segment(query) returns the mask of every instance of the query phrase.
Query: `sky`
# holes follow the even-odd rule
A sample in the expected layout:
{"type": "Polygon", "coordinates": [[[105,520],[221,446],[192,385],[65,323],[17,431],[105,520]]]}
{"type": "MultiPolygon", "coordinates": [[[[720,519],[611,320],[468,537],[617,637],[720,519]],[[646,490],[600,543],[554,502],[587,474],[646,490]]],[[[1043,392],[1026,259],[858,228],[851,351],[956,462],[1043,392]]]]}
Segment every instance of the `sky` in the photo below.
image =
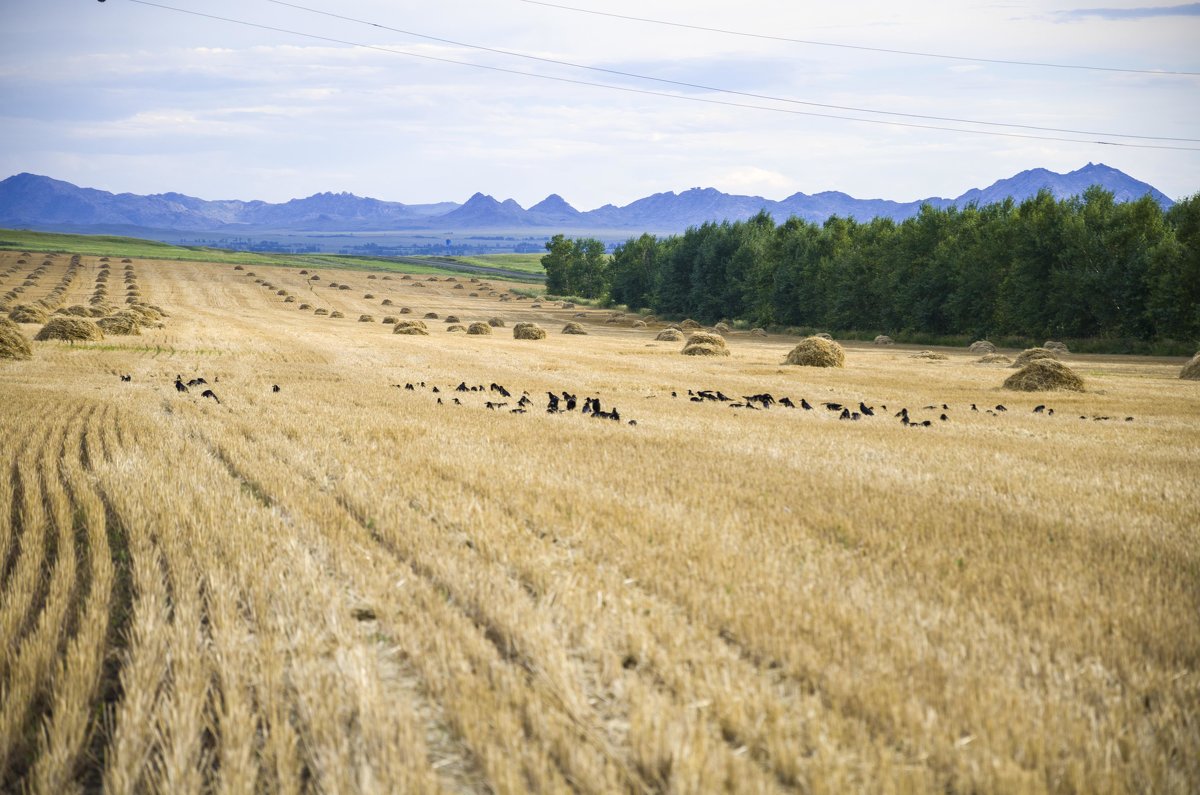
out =
{"type": "Polygon", "coordinates": [[[961,194],[1032,167],[1064,172],[1101,161],[1180,199],[1200,190],[1200,3],[1072,2],[864,2],[602,0],[336,0],[0,0],[0,178],[27,171],[109,191],[145,194],[174,191],[206,199],[284,201],[330,190],[407,203],[462,202],[478,191],[528,207],[555,192],[582,211],[655,193],[705,187],[774,199],[829,190],[900,201],[961,194]]]}

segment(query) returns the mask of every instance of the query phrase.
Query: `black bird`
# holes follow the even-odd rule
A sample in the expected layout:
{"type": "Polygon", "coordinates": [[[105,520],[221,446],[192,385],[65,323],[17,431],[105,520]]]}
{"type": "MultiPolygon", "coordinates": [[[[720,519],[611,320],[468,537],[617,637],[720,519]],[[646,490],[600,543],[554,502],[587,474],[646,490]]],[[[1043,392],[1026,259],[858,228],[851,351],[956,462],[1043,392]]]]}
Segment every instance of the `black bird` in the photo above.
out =
{"type": "Polygon", "coordinates": [[[971,411],[978,411],[978,409],[975,403],[971,403],[971,411]]]}
{"type": "Polygon", "coordinates": [[[1127,422],[1132,422],[1134,421],[1134,417],[1130,416],[1127,416],[1124,421],[1127,422]]]}
{"type": "Polygon", "coordinates": [[[1044,404],[1040,404],[1032,409],[1033,413],[1042,413],[1046,408],[1044,404]]]}
{"type": "Polygon", "coordinates": [[[131,379],[131,375],[121,375],[119,379],[123,382],[131,382],[132,378],[131,379]]]}
{"type": "Polygon", "coordinates": [[[515,408],[511,410],[510,409],[510,413],[517,414],[522,414],[526,413],[526,410],[522,408],[515,408]]]}
{"type": "Polygon", "coordinates": [[[728,402],[732,399],[725,395],[719,390],[716,393],[717,400],[724,402],[728,402]]]}
{"type": "Polygon", "coordinates": [[[948,421],[948,416],[944,413],[939,416],[940,421],[948,421]]]}
{"type": "Polygon", "coordinates": [[[842,404],[833,402],[824,402],[824,407],[831,411],[839,411],[843,410],[842,404]]]}
{"type": "Polygon", "coordinates": [[[627,424],[630,426],[636,426],[638,421],[630,419],[627,424]]]}
{"type": "Polygon", "coordinates": [[[1000,404],[996,404],[995,409],[996,411],[1005,412],[1007,411],[1007,409],[1004,405],[1000,404]]]}
{"type": "Polygon", "coordinates": [[[577,404],[577,397],[574,395],[568,395],[566,398],[566,411],[572,411],[576,408],[577,404]]]}
{"type": "Polygon", "coordinates": [[[690,402],[698,402],[696,403],[704,402],[704,398],[694,395],[689,398],[690,402]]]}
{"type": "Polygon", "coordinates": [[[677,392],[672,390],[671,395],[674,398],[678,397],[677,392]]]}
{"type": "Polygon", "coordinates": [[[920,423],[921,427],[931,427],[932,423],[930,420],[925,420],[920,423]]]}
{"type": "Polygon", "coordinates": [[[551,392],[547,392],[549,400],[548,399],[547,413],[557,413],[559,410],[559,397],[555,394],[551,392]]]}
{"type": "Polygon", "coordinates": [[[894,416],[899,418],[906,419],[908,418],[908,408],[904,407],[898,412],[894,416]]]}
{"type": "Polygon", "coordinates": [[[1054,414],[1054,410],[1055,409],[1051,408],[1047,410],[1047,416],[1053,416],[1054,414]]]}
{"type": "Polygon", "coordinates": [[[187,382],[187,386],[192,387],[202,385],[207,385],[207,381],[204,379],[199,377],[190,380],[187,382]]]}
{"type": "Polygon", "coordinates": [[[405,390],[412,391],[415,389],[414,385],[411,383],[406,383],[404,387],[405,390]]]}
{"type": "Polygon", "coordinates": [[[215,394],[211,389],[206,389],[200,394],[204,398],[211,398],[219,404],[221,403],[215,394]]]}
{"type": "Polygon", "coordinates": [[[456,405],[463,405],[460,400],[456,397],[454,398],[453,399],[453,403],[456,405]]]}
{"type": "Polygon", "coordinates": [[[518,406],[522,408],[532,404],[532,402],[527,395],[523,395],[518,402],[518,406]]]}
{"type": "Polygon", "coordinates": [[[442,400],[439,396],[437,399],[437,405],[444,405],[442,400]]]}
{"type": "Polygon", "coordinates": [[[809,411],[813,409],[812,405],[808,403],[806,399],[802,398],[801,403],[801,408],[807,411],[809,411]]]}
{"type": "Polygon", "coordinates": [[[851,419],[851,413],[848,408],[843,408],[839,417],[840,420],[847,420],[851,419]]]}
{"type": "Polygon", "coordinates": [[[489,410],[493,410],[504,407],[508,404],[506,402],[494,403],[490,401],[486,401],[485,405],[489,410]]]}
{"type": "Polygon", "coordinates": [[[860,401],[859,409],[861,413],[865,416],[874,416],[874,412],[873,409],[865,405],[865,403],[860,401]]]}
{"type": "Polygon", "coordinates": [[[791,408],[796,408],[794,403],[792,402],[790,398],[785,396],[779,400],[779,404],[786,407],[791,408]]]}
{"type": "Polygon", "coordinates": [[[440,389],[436,386],[435,386],[430,390],[434,393],[440,393],[440,389]]]}
{"type": "Polygon", "coordinates": [[[459,384],[455,389],[455,391],[460,392],[466,392],[470,389],[466,386],[465,381],[459,384]]]}
{"type": "Polygon", "coordinates": [[[188,387],[182,382],[181,377],[177,375],[174,385],[178,392],[184,393],[188,392],[188,387]]]}
{"type": "Polygon", "coordinates": [[[276,384],[272,386],[272,391],[273,393],[277,393],[281,391],[281,388],[276,384]]]}

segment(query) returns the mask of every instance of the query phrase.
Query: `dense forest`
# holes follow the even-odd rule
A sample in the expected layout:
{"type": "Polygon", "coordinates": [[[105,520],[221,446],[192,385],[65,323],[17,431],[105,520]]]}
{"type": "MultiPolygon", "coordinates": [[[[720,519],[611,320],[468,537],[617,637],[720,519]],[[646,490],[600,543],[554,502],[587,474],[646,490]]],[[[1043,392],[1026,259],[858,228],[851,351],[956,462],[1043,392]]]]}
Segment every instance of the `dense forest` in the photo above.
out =
{"type": "Polygon", "coordinates": [[[662,239],[647,234],[627,240],[606,257],[598,240],[554,237],[543,260],[549,293],[601,299],[670,316],[689,316],[708,324],[723,319],[763,326],[816,328],[831,331],[978,337],[1097,339],[1193,344],[1200,339],[1200,193],[1165,210],[1150,198],[1119,204],[1105,189],[1091,188],[1080,197],[1057,200],[1046,190],[1024,201],[939,210],[925,205],[917,216],[899,223],[885,218],[862,222],[834,216],[820,225],[793,218],[778,226],[765,212],[741,222],[708,223],[662,239]]]}

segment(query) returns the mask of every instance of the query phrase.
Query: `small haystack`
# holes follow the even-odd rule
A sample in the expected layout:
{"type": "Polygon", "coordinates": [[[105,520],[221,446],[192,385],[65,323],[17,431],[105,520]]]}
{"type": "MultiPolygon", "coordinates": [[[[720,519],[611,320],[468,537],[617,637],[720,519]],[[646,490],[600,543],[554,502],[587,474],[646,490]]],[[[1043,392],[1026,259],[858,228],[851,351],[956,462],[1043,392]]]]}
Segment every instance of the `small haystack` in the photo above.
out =
{"type": "Polygon", "coordinates": [[[686,331],[695,331],[700,329],[703,327],[697,321],[690,319],[686,319],[679,324],[679,329],[686,331]]]}
{"type": "Polygon", "coordinates": [[[456,284],[453,289],[460,290],[464,289],[464,285],[460,283],[461,284],[456,284]]]}
{"type": "Polygon", "coordinates": [[[984,364],[1007,365],[1011,363],[1012,359],[1005,355],[997,353],[990,353],[982,356],[978,361],[978,363],[984,364]]]}
{"type": "Polygon", "coordinates": [[[404,320],[396,323],[393,332],[395,334],[418,335],[428,336],[428,331],[426,325],[422,320],[404,320]]]}
{"type": "Polygon", "coordinates": [[[756,327],[750,330],[750,335],[756,337],[766,337],[767,333],[764,329],[756,327]]]}
{"type": "Polygon", "coordinates": [[[1042,347],[1062,355],[1069,354],[1069,350],[1067,345],[1059,341],[1048,340],[1044,342],[1042,347]]]}
{"type": "Polygon", "coordinates": [[[481,322],[473,322],[468,326],[467,333],[470,335],[490,335],[492,332],[492,326],[487,323],[481,322]]]}
{"type": "Polygon", "coordinates": [[[357,322],[368,323],[373,323],[374,319],[372,315],[368,314],[360,314],[357,322]]]}
{"type": "Polygon", "coordinates": [[[910,354],[908,358],[932,360],[946,360],[949,358],[947,354],[927,350],[923,350],[914,354],[910,354]]]}
{"type": "Polygon", "coordinates": [[[85,306],[76,304],[77,305],[72,305],[58,311],[64,314],[80,317],[90,317],[92,316],[90,308],[85,306]]]}
{"type": "Polygon", "coordinates": [[[333,310],[329,315],[330,318],[344,318],[344,314],[338,310],[333,310]]]}
{"type": "Polygon", "coordinates": [[[969,353],[976,355],[995,354],[997,349],[995,345],[989,341],[985,340],[977,340],[970,345],[968,349],[969,353]]]}
{"type": "Polygon", "coordinates": [[[372,280],[377,279],[377,275],[371,274],[367,276],[367,279],[372,280]]]}
{"type": "Polygon", "coordinates": [[[319,308],[315,310],[314,315],[329,315],[328,310],[323,308],[319,308]]]}
{"type": "Polygon", "coordinates": [[[434,312],[429,312],[424,315],[424,319],[438,319],[438,314],[434,312]]]}
{"type": "Polygon", "coordinates": [[[895,344],[893,339],[889,336],[885,335],[879,335],[874,338],[874,345],[884,346],[891,345],[895,344]]]}
{"type": "Polygon", "coordinates": [[[560,306],[563,309],[571,309],[575,308],[575,304],[571,302],[562,302],[560,306]]]}
{"type": "Polygon", "coordinates": [[[444,322],[450,324],[454,324],[461,323],[461,320],[457,316],[453,315],[448,315],[444,318],[444,322]]]}
{"type": "Polygon", "coordinates": [[[412,313],[412,309],[408,307],[402,307],[399,311],[400,314],[410,314],[412,313]]]}
{"type": "Polygon", "coordinates": [[[1037,347],[1023,350],[1016,358],[1013,364],[1013,368],[1020,368],[1033,361],[1040,359],[1050,359],[1057,360],[1058,356],[1056,352],[1043,347],[1037,347]]]}
{"type": "Polygon", "coordinates": [[[733,331],[732,327],[728,324],[724,322],[719,322],[714,326],[714,330],[721,335],[725,335],[730,333],[733,331]]]}
{"type": "Polygon", "coordinates": [[[311,304],[305,303],[301,303],[298,308],[302,311],[306,311],[312,308],[311,304]]]}
{"type": "Polygon", "coordinates": [[[381,305],[384,306],[393,306],[393,302],[391,298],[386,298],[381,301],[381,305]]]}
{"type": "Polygon", "coordinates": [[[537,323],[523,322],[514,325],[513,330],[513,338],[524,340],[537,340],[544,339],[546,335],[545,331],[537,323]]]}
{"type": "Polygon", "coordinates": [[[683,333],[677,329],[671,328],[667,328],[657,334],[655,338],[656,341],[673,342],[677,342],[684,339],[683,333]]]}
{"type": "Polygon", "coordinates": [[[342,284],[338,286],[339,291],[347,291],[351,289],[349,285],[343,284],[342,284]]]}
{"type": "Polygon", "coordinates": [[[393,316],[385,316],[382,320],[382,324],[393,325],[397,322],[397,318],[393,316]]]}
{"type": "Polygon", "coordinates": [[[832,341],[833,339],[829,333],[822,332],[813,336],[819,337],[818,338],[827,340],[832,341]]]}
{"type": "Polygon", "coordinates": [[[588,333],[580,323],[571,321],[564,326],[561,333],[572,335],[586,335],[588,333]]]}
{"type": "Polygon", "coordinates": [[[820,367],[844,367],[845,355],[841,346],[835,342],[820,336],[810,336],[800,341],[787,355],[785,363],[793,365],[820,367]]]}
{"type": "Polygon", "coordinates": [[[455,324],[448,326],[446,330],[449,332],[465,332],[465,327],[460,324],[455,324]]]}
{"type": "Polygon", "coordinates": [[[729,356],[730,352],[724,339],[721,335],[699,331],[692,334],[681,351],[683,355],[700,356],[729,356]]]}
{"type": "Polygon", "coordinates": [[[142,317],[133,311],[124,310],[98,320],[97,324],[106,335],[118,336],[141,335],[142,317]]]}
{"type": "Polygon", "coordinates": [[[45,323],[49,318],[49,314],[44,307],[36,304],[18,304],[9,312],[9,318],[16,323],[45,323]]]}
{"type": "Polygon", "coordinates": [[[492,317],[487,320],[488,325],[494,328],[500,328],[505,327],[505,321],[497,317],[492,317]]]}
{"type": "Polygon", "coordinates": [[[238,271],[244,271],[244,266],[240,265],[235,265],[233,269],[233,270],[238,271]]]}
{"type": "Polygon", "coordinates": [[[1008,377],[1002,385],[1006,389],[1025,391],[1067,390],[1076,391],[1084,391],[1084,381],[1071,369],[1059,361],[1049,358],[1040,358],[1030,362],[1017,372],[1008,377]]]}
{"type": "Polygon", "coordinates": [[[375,295],[371,293],[368,293],[364,294],[363,298],[367,300],[371,300],[375,298],[375,295]]]}
{"type": "Polygon", "coordinates": [[[1189,362],[1184,365],[1180,373],[1180,378],[1186,380],[1200,380],[1200,351],[1189,362]]]}
{"type": "Polygon", "coordinates": [[[632,323],[632,328],[646,328],[648,324],[644,321],[640,320],[637,320],[632,323]]]}
{"type": "Polygon", "coordinates": [[[104,339],[104,334],[97,322],[87,318],[79,318],[68,316],[59,316],[50,318],[34,338],[36,341],[62,340],[70,342],[100,340],[104,339]]]}
{"type": "Polygon", "coordinates": [[[25,360],[32,358],[32,348],[16,323],[5,317],[0,317],[0,359],[25,360]]]}

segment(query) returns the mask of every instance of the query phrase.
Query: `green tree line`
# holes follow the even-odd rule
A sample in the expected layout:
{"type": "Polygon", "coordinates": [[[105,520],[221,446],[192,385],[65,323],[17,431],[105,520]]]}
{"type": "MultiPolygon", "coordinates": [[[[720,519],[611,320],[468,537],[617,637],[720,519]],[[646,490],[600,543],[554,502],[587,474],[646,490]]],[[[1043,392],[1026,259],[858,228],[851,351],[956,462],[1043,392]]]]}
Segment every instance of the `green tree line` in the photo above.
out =
{"type": "Polygon", "coordinates": [[[708,324],[726,318],[763,326],[817,327],[829,330],[965,336],[1200,341],[1200,193],[1165,210],[1150,197],[1118,204],[1111,193],[1095,186],[1079,197],[1057,200],[1046,190],[1024,201],[941,209],[925,205],[916,216],[899,223],[882,217],[866,222],[833,216],[820,225],[794,218],[778,225],[764,212],[742,222],[707,223],[663,239],[646,234],[626,240],[607,258],[599,241],[553,238],[544,259],[548,292],[598,298],[667,315],[689,316],[708,324]]]}

